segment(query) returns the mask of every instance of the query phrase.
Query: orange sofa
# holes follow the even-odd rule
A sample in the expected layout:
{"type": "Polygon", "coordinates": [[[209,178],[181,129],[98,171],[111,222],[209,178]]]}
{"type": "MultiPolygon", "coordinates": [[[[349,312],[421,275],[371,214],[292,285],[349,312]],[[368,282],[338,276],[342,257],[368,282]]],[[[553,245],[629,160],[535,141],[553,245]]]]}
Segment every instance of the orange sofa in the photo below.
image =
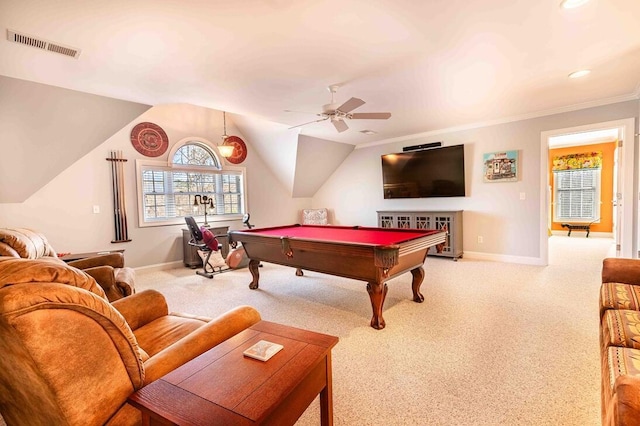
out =
{"type": "Polygon", "coordinates": [[[127,396],[259,321],[260,313],[248,306],[240,306],[213,319],[169,312],[165,298],[155,290],[146,290],[109,303],[103,290],[89,274],[47,256],[36,259],[8,258],[0,261],[0,413],[8,425],[142,425],[141,412],[127,402],[127,396]]]}
{"type": "Polygon", "coordinates": [[[607,258],[603,262],[599,308],[600,314],[601,380],[602,424],[623,426],[640,425],[640,259],[607,258]]]}
{"type": "MultiPolygon", "coordinates": [[[[135,270],[124,266],[124,257],[122,253],[111,253],[68,262],[68,264],[84,271],[94,277],[103,288],[109,300],[113,301],[130,295],[135,292],[135,270]]],[[[0,228],[0,260],[8,258],[19,258],[34,259],[43,258],[54,259],[59,262],[65,263],[57,257],[56,252],[42,233],[26,228],[0,228]]]]}

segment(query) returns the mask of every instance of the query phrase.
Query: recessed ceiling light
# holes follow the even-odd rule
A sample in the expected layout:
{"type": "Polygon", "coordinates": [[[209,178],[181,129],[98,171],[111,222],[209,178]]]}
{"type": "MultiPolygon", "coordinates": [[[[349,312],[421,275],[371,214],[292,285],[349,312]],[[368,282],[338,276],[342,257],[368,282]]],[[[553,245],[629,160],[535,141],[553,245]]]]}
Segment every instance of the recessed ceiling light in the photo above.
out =
{"type": "Polygon", "coordinates": [[[576,71],[568,75],[569,78],[578,78],[583,77],[589,74],[591,71],[587,69],[583,70],[576,71]]]}
{"type": "Polygon", "coordinates": [[[587,3],[590,0],[563,0],[561,3],[561,7],[565,9],[570,9],[579,7],[587,3]]]}
{"type": "Polygon", "coordinates": [[[372,130],[361,130],[360,132],[364,134],[371,135],[377,134],[378,133],[372,130]]]}

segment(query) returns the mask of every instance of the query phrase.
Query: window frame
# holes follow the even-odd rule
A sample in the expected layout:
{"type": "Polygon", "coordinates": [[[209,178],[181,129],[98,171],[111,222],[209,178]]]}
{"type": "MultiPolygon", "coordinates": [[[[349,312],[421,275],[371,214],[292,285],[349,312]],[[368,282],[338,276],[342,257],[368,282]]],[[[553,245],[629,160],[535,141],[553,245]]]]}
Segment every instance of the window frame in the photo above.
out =
{"type": "MultiPolygon", "coordinates": [[[[240,175],[242,180],[241,212],[237,214],[219,214],[215,213],[207,214],[207,218],[208,222],[222,222],[242,219],[244,212],[248,211],[246,168],[241,166],[231,165],[225,162],[214,144],[204,139],[196,137],[189,137],[181,140],[173,145],[169,153],[166,161],[141,158],[136,160],[136,173],[138,224],[140,228],[185,224],[183,216],[160,220],[146,221],[144,213],[144,203],[143,180],[142,173],[144,169],[153,168],[157,170],[168,171],[209,172],[213,171],[218,174],[224,174],[225,171],[240,175]],[[175,153],[184,146],[189,144],[199,145],[211,151],[220,167],[208,166],[174,164],[172,161],[175,153]]],[[[204,220],[204,215],[194,214],[194,218],[204,220]]]]}

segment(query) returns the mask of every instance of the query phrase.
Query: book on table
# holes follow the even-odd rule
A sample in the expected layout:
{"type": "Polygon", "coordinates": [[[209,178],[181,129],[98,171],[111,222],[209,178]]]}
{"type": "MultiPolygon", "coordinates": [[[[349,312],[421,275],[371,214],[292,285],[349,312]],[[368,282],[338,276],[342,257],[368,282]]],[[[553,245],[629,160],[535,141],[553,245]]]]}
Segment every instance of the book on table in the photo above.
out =
{"type": "Polygon", "coordinates": [[[244,351],[243,354],[248,357],[254,358],[262,361],[266,361],[269,359],[283,348],[283,346],[279,344],[262,340],[261,340],[252,346],[244,351]]]}

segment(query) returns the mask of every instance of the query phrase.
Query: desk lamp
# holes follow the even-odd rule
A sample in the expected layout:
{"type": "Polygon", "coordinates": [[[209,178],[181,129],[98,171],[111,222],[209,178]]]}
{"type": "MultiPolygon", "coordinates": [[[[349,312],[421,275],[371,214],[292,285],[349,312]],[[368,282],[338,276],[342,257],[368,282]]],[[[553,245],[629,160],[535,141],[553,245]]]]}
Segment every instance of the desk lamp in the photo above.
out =
{"type": "Polygon", "coordinates": [[[204,205],[204,226],[206,227],[208,226],[207,217],[207,207],[215,209],[214,201],[213,198],[206,195],[201,195],[199,194],[194,196],[194,201],[193,205],[195,210],[199,205],[204,205]]]}

